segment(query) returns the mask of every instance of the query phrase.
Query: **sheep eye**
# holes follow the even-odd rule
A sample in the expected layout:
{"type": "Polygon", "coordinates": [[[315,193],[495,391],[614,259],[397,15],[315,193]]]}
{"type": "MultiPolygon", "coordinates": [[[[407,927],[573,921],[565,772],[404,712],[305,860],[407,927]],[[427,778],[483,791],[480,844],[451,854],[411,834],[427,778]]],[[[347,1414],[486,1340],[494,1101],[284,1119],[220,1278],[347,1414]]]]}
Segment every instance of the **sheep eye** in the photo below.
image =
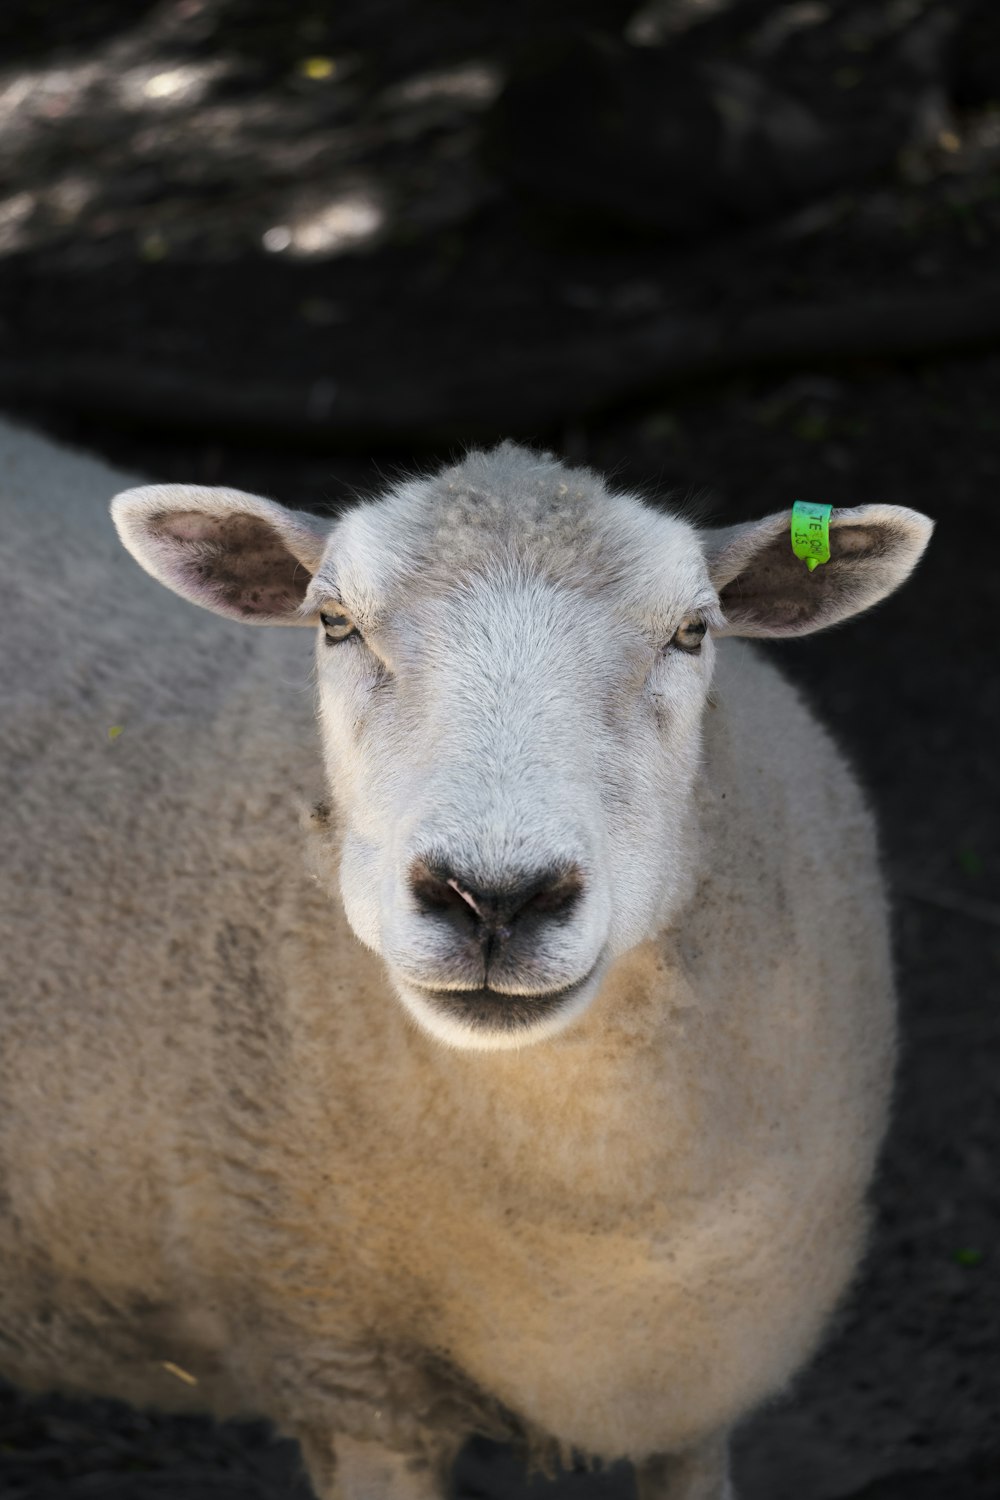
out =
{"type": "Polygon", "coordinates": [[[320,613],[320,620],[325,632],[327,644],[336,644],[344,641],[358,633],[357,626],[348,614],[341,612],[335,613],[320,613]]]}
{"type": "Polygon", "coordinates": [[[698,616],[691,616],[682,621],[670,642],[672,646],[691,654],[697,653],[706,634],[707,628],[705,621],[698,616]]]}

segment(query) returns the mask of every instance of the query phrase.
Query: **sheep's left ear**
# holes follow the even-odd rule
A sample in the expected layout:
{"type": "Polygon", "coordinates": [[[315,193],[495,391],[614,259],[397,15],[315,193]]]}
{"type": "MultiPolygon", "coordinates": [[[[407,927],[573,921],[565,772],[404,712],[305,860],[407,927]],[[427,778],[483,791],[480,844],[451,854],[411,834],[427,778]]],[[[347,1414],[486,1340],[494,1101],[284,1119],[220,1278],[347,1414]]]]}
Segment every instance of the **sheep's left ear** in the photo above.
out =
{"type": "Polygon", "coordinates": [[[170,589],[197,604],[229,618],[257,624],[305,624],[311,622],[298,613],[309,584],[321,560],[331,523],[237,490],[176,485],[138,487],[115,496],[110,510],[122,543],[142,567],[170,589]]]}
{"type": "Polygon", "coordinates": [[[775,637],[799,635],[819,630],[867,609],[894,591],[907,577],[921,557],[933,529],[933,521],[916,511],[887,504],[832,510],[829,523],[830,560],[811,571],[791,550],[790,510],[756,522],[702,533],[712,581],[719,593],[727,625],[716,634],[740,636],[775,637]]]}

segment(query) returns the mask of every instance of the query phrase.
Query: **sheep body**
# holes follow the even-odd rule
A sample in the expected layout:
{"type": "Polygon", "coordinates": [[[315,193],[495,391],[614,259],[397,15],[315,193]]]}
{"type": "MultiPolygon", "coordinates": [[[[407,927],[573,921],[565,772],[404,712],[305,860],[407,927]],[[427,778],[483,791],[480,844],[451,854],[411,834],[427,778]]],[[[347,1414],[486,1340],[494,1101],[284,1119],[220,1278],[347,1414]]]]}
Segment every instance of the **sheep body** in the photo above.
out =
{"type": "Polygon", "coordinates": [[[865,1231],[864,1195],[884,1126],[893,1052],[892,980],[871,816],[841,755],[777,671],[742,642],[721,642],[699,786],[700,877],[680,924],[619,960],[590,1010],[552,1043],[504,1053],[448,1051],[414,1026],[328,893],[339,848],[316,757],[308,660],[297,631],[251,631],[197,614],[134,568],[104,519],[107,497],[128,482],[100,463],[8,426],[2,430],[8,668],[3,719],[3,923],[0,1370],[29,1387],[69,1386],[165,1407],[267,1415],[304,1441],[317,1487],[331,1484],[336,1434],[439,1462],[471,1429],[524,1437],[537,1448],[640,1460],[706,1442],[787,1381],[813,1349],[856,1264],[865,1231]]]}

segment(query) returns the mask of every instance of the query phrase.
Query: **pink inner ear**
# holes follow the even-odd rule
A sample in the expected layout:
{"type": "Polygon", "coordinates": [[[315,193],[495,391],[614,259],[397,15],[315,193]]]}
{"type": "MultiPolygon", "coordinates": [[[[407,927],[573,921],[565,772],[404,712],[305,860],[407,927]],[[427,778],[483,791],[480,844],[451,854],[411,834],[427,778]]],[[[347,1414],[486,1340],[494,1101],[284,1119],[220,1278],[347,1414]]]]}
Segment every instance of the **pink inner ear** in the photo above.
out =
{"type": "Polygon", "coordinates": [[[207,514],[196,510],[166,512],[156,518],[155,529],[159,534],[181,543],[223,539],[228,529],[237,534],[241,530],[240,520],[255,522],[257,518],[207,514]]]}
{"type": "Polygon", "coordinates": [[[172,586],[195,601],[235,619],[280,623],[288,621],[303,600],[311,575],[289,550],[279,530],[263,518],[236,510],[214,514],[193,510],[160,513],[150,527],[164,551],[159,563],[172,586]]]}
{"type": "Polygon", "coordinates": [[[265,520],[235,511],[223,511],[215,516],[203,510],[166,510],[153,519],[153,532],[172,541],[225,541],[226,545],[241,549],[266,537],[270,538],[273,533],[265,520]]]}

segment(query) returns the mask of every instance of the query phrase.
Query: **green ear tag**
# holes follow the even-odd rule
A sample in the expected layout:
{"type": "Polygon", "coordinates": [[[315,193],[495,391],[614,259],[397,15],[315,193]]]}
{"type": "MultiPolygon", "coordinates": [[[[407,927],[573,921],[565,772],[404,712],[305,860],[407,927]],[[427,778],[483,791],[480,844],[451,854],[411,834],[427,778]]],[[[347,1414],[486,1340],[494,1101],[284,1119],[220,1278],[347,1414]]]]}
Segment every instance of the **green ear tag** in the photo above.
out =
{"type": "Polygon", "coordinates": [[[794,555],[805,562],[811,573],[819,564],[828,562],[831,555],[829,541],[829,520],[832,509],[830,505],[797,501],[793,504],[791,518],[791,542],[794,555]]]}

